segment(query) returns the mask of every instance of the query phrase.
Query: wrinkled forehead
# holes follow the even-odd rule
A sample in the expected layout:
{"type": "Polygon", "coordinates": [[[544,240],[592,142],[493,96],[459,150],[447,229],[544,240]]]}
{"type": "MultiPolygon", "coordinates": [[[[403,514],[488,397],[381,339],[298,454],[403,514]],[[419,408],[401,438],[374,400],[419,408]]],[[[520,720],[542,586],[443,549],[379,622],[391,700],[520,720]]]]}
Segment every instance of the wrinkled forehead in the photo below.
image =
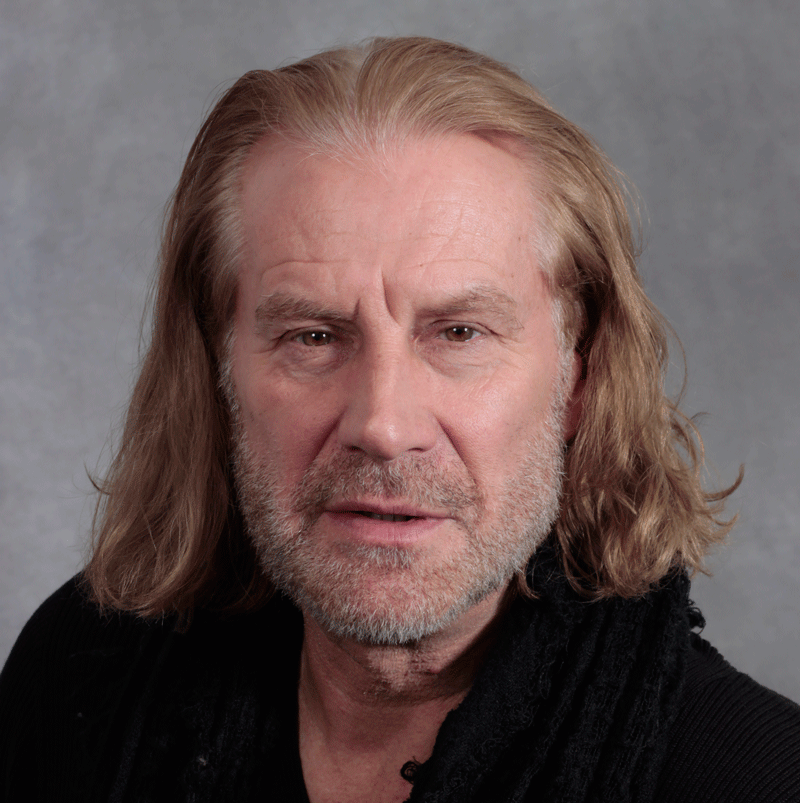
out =
{"type": "MultiPolygon", "coordinates": [[[[511,142],[464,134],[410,139],[380,151],[352,155],[314,151],[308,144],[274,139],[260,143],[248,162],[242,181],[242,218],[244,237],[238,290],[252,300],[257,295],[294,291],[310,281],[321,295],[324,287],[332,299],[357,268],[361,277],[383,275],[385,283],[393,276],[405,290],[403,298],[414,299],[414,287],[428,287],[433,275],[442,297],[460,297],[476,288],[496,287],[497,291],[525,303],[543,280],[546,296],[553,297],[550,279],[539,263],[542,225],[538,209],[535,170],[511,142]],[[379,266],[377,273],[362,270],[367,266],[379,266]]],[[[558,305],[553,305],[559,331],[558,305]]]]}
{"type": "MultiPolygon", "coordinates": [[[[420,202],[419,186],[430,185],[430,205],[450,203],[453,211],[465,220],[463,235],[494,230],[498,238],[512,225],[520,229],[518,234],[539,258],[549,250],[543,211],[543,189],[537,162],[530,150],[510,136],[489,133],[408,135],[381,142],[336,141],[324,150],[316,144],[287,136],[269,136],[254,146],[241,172],[241,217],[251,236],[273,236],[272,248],[281,246],[281,222],[285,232],[302,219],[313,225],[331,221],[326,218],[336,206],[356,212],[360,187],[380,188],[382,202],[394,197],[399,205],[420,202]],[[452,187],[451,197],[441,188],[452,187]]],[[[392,236],[388,217],[384,223],[386,237],[392,236]]],[[[547,263],[537,257],[538,266],[547,274],[547,263]]]]}

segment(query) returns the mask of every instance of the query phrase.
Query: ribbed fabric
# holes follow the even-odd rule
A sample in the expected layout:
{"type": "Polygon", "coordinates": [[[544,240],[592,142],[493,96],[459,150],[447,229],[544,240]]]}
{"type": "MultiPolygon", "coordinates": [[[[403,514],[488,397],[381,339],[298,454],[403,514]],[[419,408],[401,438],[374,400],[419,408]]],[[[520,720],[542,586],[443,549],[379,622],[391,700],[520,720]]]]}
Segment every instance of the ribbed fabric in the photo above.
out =
{"type": "Polygon", "coordinates": [[[681,714],[675,723],[667,758],[659,803],[703,803],[710,800],[723,800],[729,803],[797,803],[800,798],[800,707],[754,682],[746,675],[733,671],[712,647],[693,635],[693,658],[689,664],[681,714]],[[766,773],[762,768],[776,768],[781,771],[766,773]]]}
{"type": "MultiPolygon", "coordinates": [[[[177,798],[174,786],[141,791],[175,760],[183,767],[183,785],[204,793],[203,799],[247,801],[256,797],[227,783],[238,775],[230,762],[244,761],[262,800],[306,801],[296,748],[296,665],[302,632],[298,612],[283,602],[260,614],[222,623],[200,616],[189,634],[177,634],[166,624],[149,624],[122,614],[103,619],[83,601],[73,580],[47,601],[26,626],[0,678],[0,801],[87,803],[92,800],[196,800],[194,791],[177,798]],[[169,736],[167,761],[149,759],[166,745],[139,738],[144,733],[169,736]],[[231,749],[257,732],[259,738],[246,749],[231,749]],[[257,712],[241,703],[258,694],[257,712]]],[[[420,801],[481,799],[497,803],[514,800],[566,800],[575,778],[587,778],[580,766],[598,765],[589,789],[614,790],[626,768],[603,753],[586,756],[569,735],[575,711],[592,711],[589,733],[609,728],[612,738],[656,745],[637,732],[636,706],[621,722],[606,708],[615,684],[599,683],[584,700],[569,701],[552,691],[569,687],[572,679],[601,671],[614,624],[580,616],[573,635],[593,646],[581,665],[556,663],[540,688],[524,667],[495,651],[467,699],[444,723],[432,762],[427,762],[412,795],[420,801]],[[557,794],[539,796],[540,758],[549,751],[560,758],[545,771],[557,794]],[[491,732],[485,746],[463,730],[472,718],[491,732]],[[562,721],[550,734],[533,723],[540,721],[562,721]],[[492,767],[481,767],[481,761],[502,756],[492,767]],[[528,703],[540,699],[536,712],[528,703]]],[[[662,759],[644,763],[663,766],[659,779],[640,776],[639,789],[631,798],[637,801],[651,795],[655,803],[786,803],[800,800],[800,707],[735,671],[707,643],[692,635],[675,719],[664,733],[662,759]]],[[[559,638],[558,624],[533,623],[519,616],[509,620],[507,634],[512,645],[559,638]]],[[[626,669],[621,684],[645,690],[662,675],[643,659],[626,669]]],[[[608,791],[586,799],[621,800],[608,791]]]]}

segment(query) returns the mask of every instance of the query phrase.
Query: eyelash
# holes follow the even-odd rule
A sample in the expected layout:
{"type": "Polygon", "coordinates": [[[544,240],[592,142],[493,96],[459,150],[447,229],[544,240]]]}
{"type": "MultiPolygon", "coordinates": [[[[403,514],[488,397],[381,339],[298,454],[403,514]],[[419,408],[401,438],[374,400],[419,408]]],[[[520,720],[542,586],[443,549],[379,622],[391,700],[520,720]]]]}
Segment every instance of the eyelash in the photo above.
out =
{"type": "Polygon", "coordinates": [[[450,342],[466,343],[471,341],[482,334],[479,330],[474,327],[462,324],[458,325],[447,326],[442,332],[443,337],[450,342]],[[463,330],[471,335],[465,339],[452,339],[446,335],[449,333],[454,332],[457,330],[463,330]]]}
{"type": "Polygon", "coordinates": [[[305,346],[312,347],[318,347],[324,345],[328,345],[337,337],[331,332],[320,330],[306,330],[295,335],[292,339],[300,343],[305,346]],[[329,338],[328,343],[316,342],[306,342],[306,338],[312,338],[315,336],[321,336],[329,338]]]}
{"type": "MultiPolygon", "coordinates": [[[[308,329],[288,334],[288,340],[308,348],[316,348],[333,344],[344,339],[341,334],[320,328],[321,329],[308,329]],[[315,343],[314,338],[318,338],[315,343]]],[[[454,344],[464,344],[469,343],[484,334],[481,330],[476,327],[465,324],[451,324],[438,330],[437,337],[454,344]],[[460,332],[467,335],[463,340],[458,337],[450,337],[451,332],[455,334],[460,332]]]]}

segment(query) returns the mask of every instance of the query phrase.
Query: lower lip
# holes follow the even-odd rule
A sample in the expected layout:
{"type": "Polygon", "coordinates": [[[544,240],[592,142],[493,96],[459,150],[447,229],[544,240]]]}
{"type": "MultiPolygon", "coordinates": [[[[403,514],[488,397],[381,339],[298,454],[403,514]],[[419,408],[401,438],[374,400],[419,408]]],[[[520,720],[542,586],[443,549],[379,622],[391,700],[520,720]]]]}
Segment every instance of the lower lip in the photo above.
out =
{"type": "Polygon", "coordinates": [[[330,527],[335,532],[339,532],[351,539],[375,545],[385,545],[394,546],[409,545],[420,542],[449,519],[429,517],[412,518],[406,521],[388,521],[374,518],[351,512],[337,512],[325,511],[319,520],[326,528],[330,527]]]}

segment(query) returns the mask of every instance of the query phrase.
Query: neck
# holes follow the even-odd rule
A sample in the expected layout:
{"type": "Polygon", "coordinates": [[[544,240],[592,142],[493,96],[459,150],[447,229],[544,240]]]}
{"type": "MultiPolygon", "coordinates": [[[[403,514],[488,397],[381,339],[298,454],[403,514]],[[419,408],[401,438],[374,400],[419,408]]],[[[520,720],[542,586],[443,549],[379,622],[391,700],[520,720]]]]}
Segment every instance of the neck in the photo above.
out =
{"type": "MultiPolygon", "coordinates": [[[[362,776],[368,789],[383,788],[380,784],[394,785],[404,796],[384,799],[404,799],[411,787],[400,777],[400,769],[409,759],[421,763],[430,756],[439,728],[447,714],[465,698],[492,642],[508,596],[505,591],[499,591],[472,608],[448,630],[412,644],[399,646],[375,646],[334,637],[323,631],[313,619],[306,615],[298,697],[301,758],[311,801],[329,799],[320,794],[314,795],[316,769],[323,770],[325,786],[330,789],[339,768],[349,790],[353,790],[355,779],[362,776]]],[[[375,800],[374,790],[363,796],[375,800]]],[[[349,799],[344,794],[330,799],[349,799]]]]}

